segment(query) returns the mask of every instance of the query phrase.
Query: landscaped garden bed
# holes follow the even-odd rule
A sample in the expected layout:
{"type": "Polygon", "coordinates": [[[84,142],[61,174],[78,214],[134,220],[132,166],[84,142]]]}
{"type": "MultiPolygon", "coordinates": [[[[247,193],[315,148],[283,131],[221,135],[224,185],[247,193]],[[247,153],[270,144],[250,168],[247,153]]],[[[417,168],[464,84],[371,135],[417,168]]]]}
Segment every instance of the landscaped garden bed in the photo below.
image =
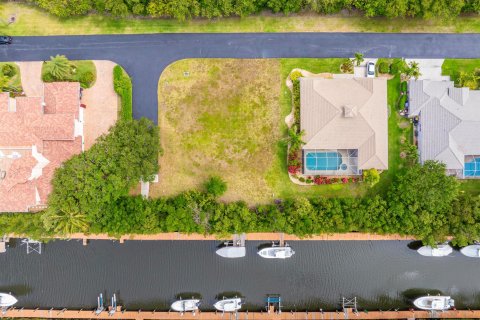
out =
{"type": "Polygon", "coordinates": [[[15,63],[9,62],[0,63],[0,91],[9,92],[12,97],[15,96],[21,95],[23,90],[22,88],[20,71],[19,66],[15,63]]]}
{"type": "Polygon", "coordinates": [[[42,80],[45,82],[57,82],[61,81],[74,82],[79,82],[83,89],[90,88],[96,82],[96,69],[94,63],[89,60],[70,61],[64,56],[58,55],[43,63],[42,69],[42,80]]]}

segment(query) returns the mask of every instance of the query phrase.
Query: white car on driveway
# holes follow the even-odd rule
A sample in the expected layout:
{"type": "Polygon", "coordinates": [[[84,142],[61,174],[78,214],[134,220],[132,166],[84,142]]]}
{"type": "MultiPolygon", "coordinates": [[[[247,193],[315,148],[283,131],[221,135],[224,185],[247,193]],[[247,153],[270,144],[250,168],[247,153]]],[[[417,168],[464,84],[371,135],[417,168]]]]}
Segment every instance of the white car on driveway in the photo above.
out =
{"type": "Polygon", "coordinates": [[[372,61],[368,61],[366,67],[367,78],[375,78],[375,63],[372,61]]]}

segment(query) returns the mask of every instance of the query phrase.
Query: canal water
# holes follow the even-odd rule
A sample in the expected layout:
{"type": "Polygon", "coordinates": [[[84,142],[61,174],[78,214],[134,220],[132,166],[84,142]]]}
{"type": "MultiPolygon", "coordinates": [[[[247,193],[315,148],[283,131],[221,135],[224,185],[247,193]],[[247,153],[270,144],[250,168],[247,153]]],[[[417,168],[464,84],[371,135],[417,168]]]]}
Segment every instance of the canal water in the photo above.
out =
{"type": "Polygon", "coordinates": [[[245,297],[246,305],[243,309],[253,310],[262,308],[267,294],[280,294],[284,302],[284,310],[311,311],[340,309],[341,297],[353,298],[357,296],[359,309],[375,310],[404,309],[411,307],[411,299],[427,292],[434,294],[438,292],[450,295],[456,299],[457,307],[480,308],[480,259],[468,258],[455,251],[451,256],[440,258],[423,257],[408,247],[408,241],[294,241],[290,243],[296,253],[291,259],[283,260],[264,259],[255,254],[261,242],[247,241],[247,256],[239,259],[225,259],[214,254],[219,241],[127,241],[123,244],[112,241],[92,241],[85,247],[80,241],[55,241],[44,244],[41,255],[34,253],[27,254],[25,246],[18,241],[0,256],[0,292],[11,292],[20,300],[16,306],[50,308],[94,308],[98,294],[102,293],[108,298],[115,292],[120,304],[128,309],[157,310],[168,310],[168,305],[179,295],[185,298],[200,294],[202,298],[202,309],[211,309],[216,298],[236,294],[245,297]]]}

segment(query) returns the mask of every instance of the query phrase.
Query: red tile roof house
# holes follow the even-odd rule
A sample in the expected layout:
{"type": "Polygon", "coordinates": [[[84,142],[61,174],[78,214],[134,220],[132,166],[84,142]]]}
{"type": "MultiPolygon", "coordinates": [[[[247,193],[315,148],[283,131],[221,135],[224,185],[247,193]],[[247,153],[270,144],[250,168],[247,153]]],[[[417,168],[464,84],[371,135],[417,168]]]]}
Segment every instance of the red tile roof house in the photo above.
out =
{"type": "Polygon", "coordinates": [[[80,83],[68,82],[57,82],[55,83],[45,83],[43,97],[24,97],[10,98],[8,93],[0,93],[0,212],[24,212],[35,211],[45,208],[48,196],[52,189],[51,182],[55,169],[61,166],[62,162],[83,151],[83,110],[80,106],[80,83]]]}

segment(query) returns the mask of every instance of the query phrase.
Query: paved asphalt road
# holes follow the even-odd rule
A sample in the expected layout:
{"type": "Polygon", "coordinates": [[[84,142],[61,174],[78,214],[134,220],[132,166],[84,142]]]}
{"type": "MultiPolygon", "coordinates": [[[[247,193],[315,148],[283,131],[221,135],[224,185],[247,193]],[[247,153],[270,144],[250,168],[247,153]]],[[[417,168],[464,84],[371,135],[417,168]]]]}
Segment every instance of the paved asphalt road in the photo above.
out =
{"type": "Polygon", "coordinates": [[[0,47],[0,61],[20,61],[47,60],[51,55],[64,54],[71,59],[108,59],[122,65],[133,78],[133,86],[134,118],[145,116],[157,122],[157,85],[160,74],[166,66],[174,61],[185,58],[267,58],[310,57],[348,57],[359,51],[370,57],[442,58],[469,58],[480,57],[480,34],[396,34],[374,33],[251,33],[229,34],[168,34],[122,35],[66,36],[36,37],[14,37],[14,44],[0,47]]]}

